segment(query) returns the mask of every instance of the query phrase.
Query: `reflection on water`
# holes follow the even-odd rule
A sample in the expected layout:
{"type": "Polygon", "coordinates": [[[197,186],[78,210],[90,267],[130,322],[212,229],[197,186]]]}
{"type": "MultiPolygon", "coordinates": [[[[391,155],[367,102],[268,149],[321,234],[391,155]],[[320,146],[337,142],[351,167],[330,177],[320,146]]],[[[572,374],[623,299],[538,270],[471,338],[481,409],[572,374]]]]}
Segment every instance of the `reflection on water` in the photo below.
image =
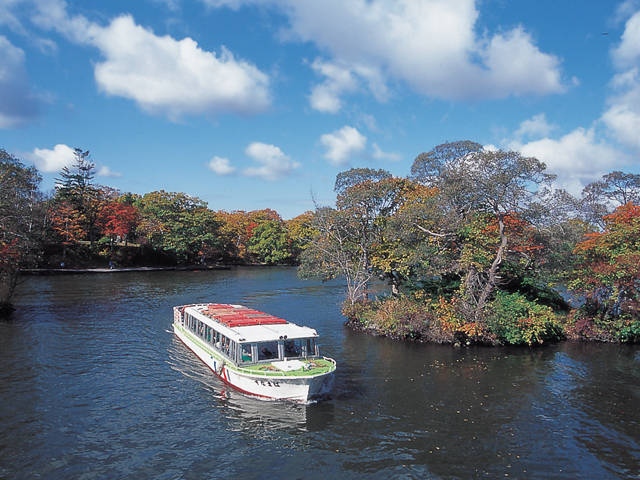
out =
{"type": "Polygon", "coordinates": [[[205,365],[176,338],[172,343],[169,349],[169,363],[171,368],[200,384],[210,395],[210,402],[224,416],[230,430],[249,434],[258,438],[268,437],[273,431],[284,429],[291,433],[297,431],[304,432],[307,428],[307,406],[287,402],[275,401],[265,401],[244,395],[231,388],[223,382],[205,365]]]}
{"type": "Polygon", "coordinates": [[[18,310],[11,321],[0,324],[0,478],[95,479],[128,478],[144,479],[275,478],[315,479],[406,478],[464,479],[468,478],[637,479],[640,465],[640,347],[561,344],[539,349],[462,349],[433,345],[408,345],[346,331],[339,311],[344,289],[339,282],[326,283],[298,281],[293,269],[248,268],[216,272],[164,272],[28,278],[19,291],[18,310]],[[339,362],[331,400],[308,406],[252,399],[229,389],[171,334],[172,305],[210,301],[241,303],[315,328],[320,334],[322,351],[339,362]]]}

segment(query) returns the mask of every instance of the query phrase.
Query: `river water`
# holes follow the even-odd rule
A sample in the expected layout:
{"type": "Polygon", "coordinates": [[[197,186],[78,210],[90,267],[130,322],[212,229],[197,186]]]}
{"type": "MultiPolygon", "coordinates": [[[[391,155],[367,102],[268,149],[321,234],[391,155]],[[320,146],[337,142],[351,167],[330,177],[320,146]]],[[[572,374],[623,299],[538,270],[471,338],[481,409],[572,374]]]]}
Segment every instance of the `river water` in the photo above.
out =
{"type": "Polygon", "coordinates": [[[477,478],[566,479],[640,479],[640,347],[563,344],[536,349],[481,348],[457,349],[447,346],[409,345],[347,331],[339,311],[344,289],[340,282],[327,283],[299,280],[291,268],[241,268],[228,271],[121,273],[26,277],[15,298],[18,309],[10,321],[0,323],[0,479],[361,479],[473,479],[477,478]],[[241,303],[318,329],[323,353],[338,360],[336,382],[331,400],[307,406],[255,400],[229,390],[171,334],[172,305],[203,301],[241,303]]]}

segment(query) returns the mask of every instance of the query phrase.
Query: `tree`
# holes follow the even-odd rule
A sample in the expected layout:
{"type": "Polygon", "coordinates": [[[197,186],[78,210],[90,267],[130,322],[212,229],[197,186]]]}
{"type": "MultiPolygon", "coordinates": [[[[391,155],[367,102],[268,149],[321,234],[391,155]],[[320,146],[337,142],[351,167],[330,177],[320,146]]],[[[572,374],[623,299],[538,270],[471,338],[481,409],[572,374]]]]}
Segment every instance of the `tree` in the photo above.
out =
{"type": "Polygon", "coordinates": [[[411,168],[411,178],[419,182],[426,184],[431,184],[439,178],[443,170],[447,165],[472,153],[482,151],[484,146],[475,142],[466,140],[447,143],[439,145],[429,152],[419,154],[414,161],[411,168]]]}
{"type": "Polygon", "coordinates": [[[466,249],[461,252],[459,267],[462,275],[460,295],[463,301],[464,316],[480,324],[484,323],[485,309],[500,281],[500,268],[508,254],[515,253],[509,250],[509,244],[514,234],[506,218],[515,217],[526,222],[530,213],[534,211],[542,187],[549,184],[554,177],[545,173],[546,165],[535,158],[524,157],[518,152],[479,149],[477,144],[470,142],[457,142],[440,146],[428,153],[418,156],[412,168],[414,178],[424,184],[437,189],[442,207],[450,213],[450,225],[463,235],[466,249]]]}
{"type": "Polygon", "coordinates": [[[83,217],[80,213],[70,202],[63,201],[52,202],[48,214],[49,226],[63,246],[63,261],[66,257],[67,248],[85,238],[86,234],[85,227],[86,223],[83,217]]]}
{"type": "Polygon", "coordinates": [[[135,206],[117,201],[111,201],[103,205],[100,210],[98,216],[98,224],[101,226],[103,235],[108,236],[112,246],[118,238],[122,240],[126,243],[135,231],[139,221],[139,211],[135,206]]]}
{"type": "Polygon", "coordinates": [[[313,217],[314,215],[312,211],[307,211],[285,222],[285,228],[286,228],[290,245],[290,249],[292,253],[292,259],[294,263],[298,263],[301,254],[309,245],[314,237],[318,233],[313,227],[313,217]]]}
{"type": "Polygon", "coordinates": [[[216,254],[219,250],[219,242],[218,233],[219,223],[216,216],[201,199],[189,196],[183,193],[156,191],[144,195],[137,203],[142,218],[138,229],[139,233],[146,236],[148,242],[158,248],[174,255],[177,261],[181,263],[194,262],[202,262],[216,254]]]}
{"type": "Polygon", "coordinates": [[[577,245],[575,252],[578,258],[570,287],[586,299],[585,312],[592,320],[596,320],[611,336],[623,341],[640,341],[640,206],[630,202],[617,208],[614,212],[604,217],[605,230],[586,234],[584,240],[577,245]]]}
{"type": "Polygon", "coordinates": [[[253,234],[248,243],[248,251],[257,257],[258,262],[273,265],[287,263],[291,260],[292,256],[289,246],[289,242],[286,230],[283,223],[275,220],[268,220],[260,224],[254,229],[253,234]]]}
{"type": "Polygon", "coordinates": [[[614,171],[603,176],[601,180],[591,183],[584,188],[582,194],[582,201],[583,211],[586,220],[599,227],[604,228],[603,220],[605,215],[612,212],[617,207],[629,203],[640,204],[640,174],[625,173],[620,171],[614,171]]]}
{"type": "Polygon", "coordinates": [[[320,278],[324,281],[343,276],[347,285],[347,301],[352,305],[366,298],[368,285],[374,276],[374,272],[368,268],[368,253],[366,247],[360,244],[362,237],[359,224],[349,212],[342,211],[328,207],[317,207],[314,216],[313,228],[318,232],[312,243],[301,253],[301,262],[298,273],[303,278],[320,278]]]}
{"type": "Polygon", "coordinates": [[[0,311],[5,313],[12,310],[11,302],[18,280],[19,270],[33,263],[40,244],[44,216],[41,210],[42,200],[38,189],[41,179],[35,167],[26,167],[16,158],[0,148],[0,311]]]}
{"type": "Polygon", "coordinates": [[[249,248],[251,240],[255,233],[257,227],[263,223],[268,222],[274,222],[281,223],[282,219],[276,211],[271,209],[264,209],[247,212],[245,211],[238,211],[228,212],[220,211],[216,213],[220,226],[221,243],[224,251],[229,260],[250,263],[261,260],[256,258],[249,248]]]}
{"type": "Polygon", "coordinates": [[[319,233],[302,255],[301,275],[333,278],[341,274],[347,280],[347,300],[352,304],[367,298],[368,284],[376,273],[373,260],[376,251],[382,254],[383,234],[386,220],[399,208],[402,202],[406,180],[393,177],[390,173],[383,170],[361,169],[352,169],[338,174],[335,187],[337,194],[336,209],[326,208],[317,208],[313,228],[319,233]]]}
{"type": "Polygon", "coordinates": [[[90,152],[75,147],[74,152],[74,160],[72,166],[64,166],[60,173],[60,177],[56,179],[56,188],[55,201],[69,203],[77,217],[75,221],[81,223],[84,231],[89,241],[93,242],[97,234],[96,225],[98,214],[104,200],[100,188],[93,183],[95,175],[95,164],[90,161],[90,152]]]}
{"type": "Polygon", "coordinates": [[[449,226],[438,198],[438,190],[405,179],[402,190],[402,201],[385,220],[381,240],[376,246],[372,259],[374,267],[392,280],[392,288],[398,288],[402,282],[411,289],[418,288],[417,285],[424,283],[424,279],[446,275],[455,269],[455,250],[451,235],[447,233],[449,226]]]}

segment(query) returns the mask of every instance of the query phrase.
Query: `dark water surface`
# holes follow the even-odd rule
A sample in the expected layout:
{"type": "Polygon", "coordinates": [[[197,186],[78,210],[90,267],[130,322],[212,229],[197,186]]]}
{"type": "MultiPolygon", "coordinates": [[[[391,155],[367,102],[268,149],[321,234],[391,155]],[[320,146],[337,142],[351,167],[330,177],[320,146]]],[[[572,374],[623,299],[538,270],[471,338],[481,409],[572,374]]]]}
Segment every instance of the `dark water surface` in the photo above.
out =
{"type": "Polygon", "coordinates": [[[460,479],[483,478],[640,479],[640,347],[562,344],[540,349],[456,349],[447,346],[407,345],[353,333],[345,329],[339,312],[344,290],[339,283],[327,284],[298,280],[293,269],[244,268],[218,272],[162,272],[29,277],[20,288],[16,300],[18,310],[10,322],[0,322],[0,479],[314,479],[371,478],[460,479]],[[327,402],[306,406],[254,400],[228,390],[170,333],[173,305],[201,301],[241,303],[318,329],[324,353],[337,359],[338,367],[333,398],[327,402]]]}

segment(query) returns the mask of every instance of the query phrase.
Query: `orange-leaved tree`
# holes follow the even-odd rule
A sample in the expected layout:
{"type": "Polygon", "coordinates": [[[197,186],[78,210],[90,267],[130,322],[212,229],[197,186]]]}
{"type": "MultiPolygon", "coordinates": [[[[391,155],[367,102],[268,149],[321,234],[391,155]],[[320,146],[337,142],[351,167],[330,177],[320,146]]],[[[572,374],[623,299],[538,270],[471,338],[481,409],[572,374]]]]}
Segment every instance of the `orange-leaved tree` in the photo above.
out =
{"type": "Polygon", "coordinates": [[[584,240],[577,245],[574,252],[577,257],[576,265],[570,287],[576,292],[584,296],[585,301],[584,312],[598,327],[602,328],[616,339],[623,341],[640,341],[640,205],[629,202],[603,218],[605,227],[602,231],[587,234],[584,240]]]}
{"type": "Polygon", "coordinates": [[[114,243],[117,239],[121,239],[126,244],[138,224],[140,217],[139,211],[135,206],[117,201],[112,201],[103,205],[98,216],[98,222],[102,229],[102,233],[110,238],[111,243],[114,243]]]}

